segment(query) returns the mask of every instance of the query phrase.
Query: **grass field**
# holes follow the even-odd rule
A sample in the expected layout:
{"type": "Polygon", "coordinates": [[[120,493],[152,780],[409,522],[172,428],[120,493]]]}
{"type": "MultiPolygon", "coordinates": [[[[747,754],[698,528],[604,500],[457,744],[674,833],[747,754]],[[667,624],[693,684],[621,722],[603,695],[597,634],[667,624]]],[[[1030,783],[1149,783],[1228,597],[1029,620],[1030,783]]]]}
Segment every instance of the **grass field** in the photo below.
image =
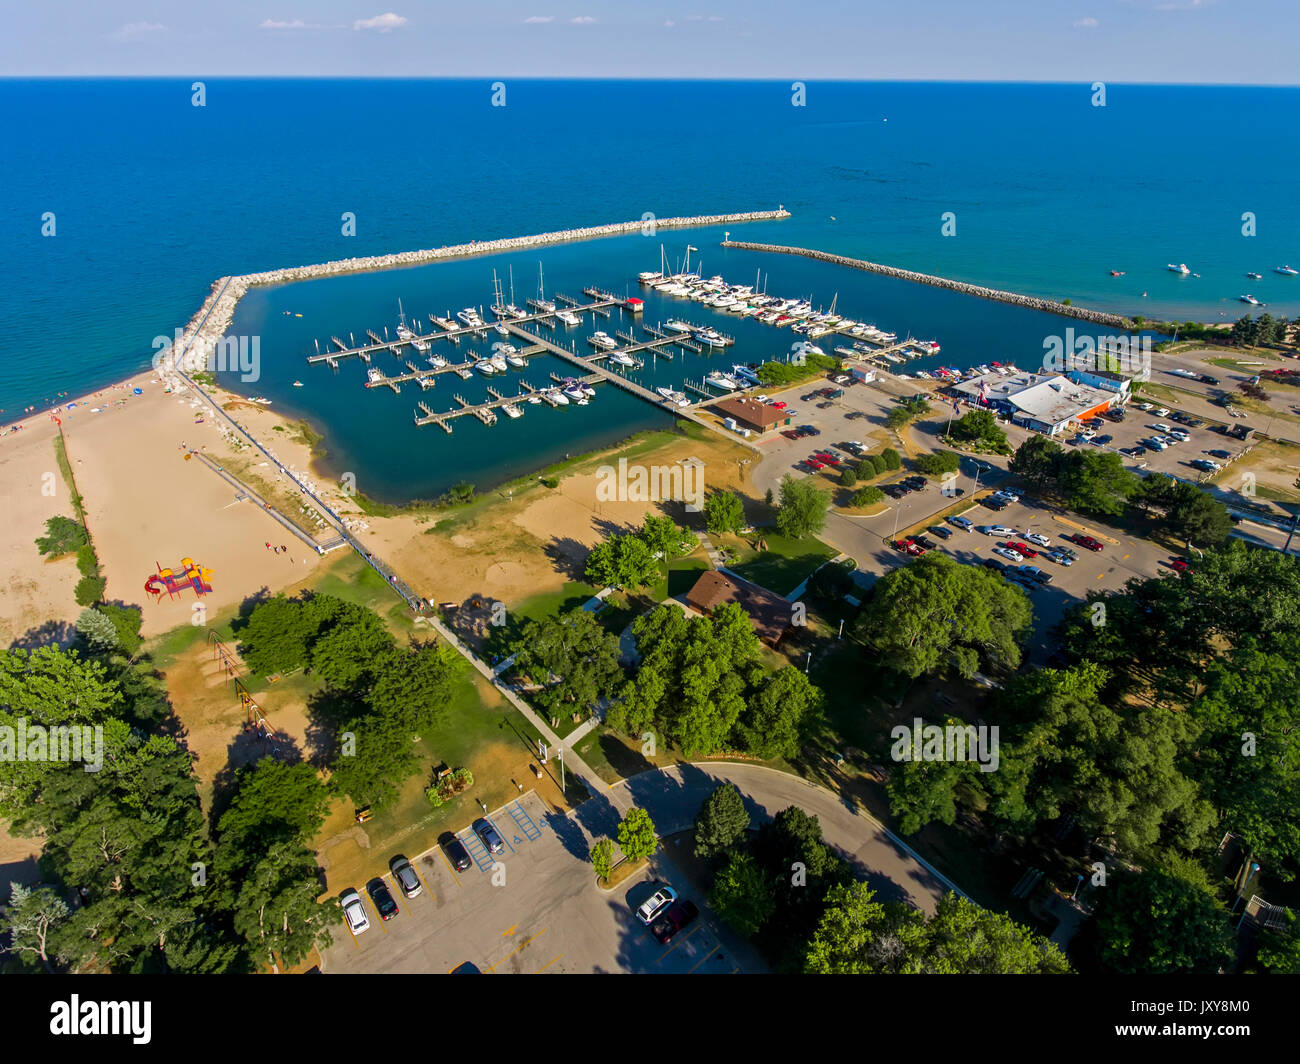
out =
{"type": "Polygon", "coordinates": [[[825,562],[836,556],[838,551],[815,538],[790,539],[773,532],[764,532],[762,537],[768,550],[760,551],[748,541],[724,536],[724,543],[737,552],[738,557],[728,563],[728,568],[750,581],[784,596],[795,589],[825,562]]]}

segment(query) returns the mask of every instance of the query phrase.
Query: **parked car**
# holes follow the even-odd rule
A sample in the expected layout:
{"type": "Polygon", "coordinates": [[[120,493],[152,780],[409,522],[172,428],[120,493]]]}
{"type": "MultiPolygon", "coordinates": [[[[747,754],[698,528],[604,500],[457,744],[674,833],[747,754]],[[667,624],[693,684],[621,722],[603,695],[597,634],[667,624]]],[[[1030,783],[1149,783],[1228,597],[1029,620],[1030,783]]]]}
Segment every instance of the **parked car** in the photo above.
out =
{"type": "Polygon", "coordinates": [[[992,493],[992,497],[998,498],[1004,500],[1009,503],[1015,503],[1020,501],[1021,497],[1018,493],[1008,489],[1001,489],[992,493]]]}
{"type": "Polygon", "coordinates": [[[1026,533],[1024,537],[1026,540],[1042,547],[1050,547],[1051,543],[1049,537],[1040,533],[1026,533]]]}
{"type": "Polygon", "coordinates": [[[492,824],[486,818],[479,818],[472,825],[473,830],[491,854],[496,854],[504,850],[504,842],[492,824]]]}
{"type": "Polygon", "coordinates": [[[999,511],[1006,508],[1009,504],[1006,500],[992,496],[988,496],[983,500],[983,504],[988,508],[995,511],[999,511]]]}
{"type": "Polygon", "coordinates": [[[983,526],[978,526],[978,531],[990,536],[1008,537],[1016,535],[1014,530],[1005,526],[997,525],[985,525],[983,526]]]}
{"type": "Polygon", "coordinates": [[[1024,575],[1040,584],[1045,585],[1051,583],[1053,579],[1052,574],[1040,568],[1033,566],[1021,566],[1019,571],[1024,575]]]}
{"type": "Polygon", "coordinates": [[[1080,534],[1076,534],[1073,538],[1073,542],[1093,552],[1099,552],[1103,550],[1103,544],[1091,536],[1080,534]]]}
{"type": "Polygon", "coordinates": [[[340,900],[349,929],[353,935],[358,935],[368,930],[370,926],[361,897],[355,889],[349,888],[340,895],[340,900]]]}
{"type": "Polygon", "coordinates": [[[1025,543],[1013,540],[1009,540],[1006,545],[1010,549],[1014,550],[1026,558],[1031,558],[1037,556],[1037,551],[1030,547],[1025,543]]]}
{"type": "Polygon", "coordinates": [[[651,926],[651,931],[660,943],[666,945],[679,932],[691,924],[700,913],[694,902],[687,900],[671,904],[651,926]]]}
{"type": "Polygon", "coordinates": [[[1078,556],[1076,551],[1069,547],[1063,544],[1058,544],[1052,549],[1056,553],[1066,556],[1072,560],[1076,560],[1078,556]]]}
{"type": "Polygon", "coordinates": [[[994,558],[989,558],[983,560],[983,565],[1000,573],[1005,571],[1006,567],[1003,563],[994,558]]]}
{"type": "Polygon", "coordinates": [[[1232,456],[1231,452],[1221,449],[1207,450],[1206,453],[1215,458],[1226,460],[1230,460],[1232,456]]]}
{"type": "Polygon", "coordinates": [[[1160,407],[1156,407],[1153,411],[1156,417],[1163,418],[1169,416],[1170,411],[1166,408],[1160,407]]]}
{"type": "Polygon", "coordinates": [[[919,535],[914,538],[913,543],[914,542],[926,550],[934,549],[937,545],[935,542],[924,535],[919,535]]]}
{"type": "Polygon", "coordinates": [[[1188,463],[1193,467],[1206,472],[1217,472],[1223,467],[1217,462],[1207,459],[1196,459],[1188,463]]]}
{"type": "Polygon", "coordinates": [[[1012,561],[1016,562],[1020,562],[1024,560],[1022,555],[1013,549],[1002,545],[999,545],[993,548],[993,553],[1012,561]]]}
{"type": "Polygon", "coordinates": [[[643,924],[650,925],[662,913],[677,900],[677,893],[673,888],[665,884],[661,886],[637,908],[636,914],[643,924]]]}
{"type": "Polygon", "coordinates": [[[422,883],[414,868],[405,856],[398,855],[391,858],[389,867],[395,881],[407,898],[417,897],[422,892],[422,883]]]}
{"type": "Polygon", "coordinates": [[[1070,567],[1074,562],[1074,558],[1070,555],[1054,550],[1047,553],[1043,556],[1050,559],[1054,562],[1064,567],[1070,567]]]}
{"type": "Polygon", "coordinates": [[[472,864],[472,860],[468,851],[458,837],[452,833],[447,832],[440,839],[440,845],[446,857],[457,872],[468,870],[472,864]]]}
{"type": "Polygon", "coordinates": [[[1209,385],[1216,386],[1220,383],[1218,378],[1206,374],[1202,374],[1199,378],[1201,382],[1209,385]]]}
{"type": "Polygon", "coordinates": [[[950,538],[952,534],[951,530],[941,525],[935,525],[929,527],[927,531],[945,540],[950,538]]]}
{"type": "Polygon", "coordinates": [[[1094,436],[1090,441],[1090,443],[1095,446],[1104,446],[1108,445],[1113,441],[1113,437],[1108,434],[1102,434],[1104,435],[1094,436]]]}
{"type": "Polygon", "coordinates": [[[386,921],[398,914],[398,906],[387,886],[381,878],[374,878],[367,885],[367,891],[381,919],[386,921]]]}
{"type": "Polygon", "coordinates": [[[945,520],[956,527],[968,532],[972,529],[973,523],[968,519],[959,515],[947,517],[945,520]]]}
{"type": "Polygon", "coordinates": [[[1185,558],[1177,557],[1170,560],[1170,566],[1175,572],[1182,573],[1190,573],[1194,572],[1185,558]]]}

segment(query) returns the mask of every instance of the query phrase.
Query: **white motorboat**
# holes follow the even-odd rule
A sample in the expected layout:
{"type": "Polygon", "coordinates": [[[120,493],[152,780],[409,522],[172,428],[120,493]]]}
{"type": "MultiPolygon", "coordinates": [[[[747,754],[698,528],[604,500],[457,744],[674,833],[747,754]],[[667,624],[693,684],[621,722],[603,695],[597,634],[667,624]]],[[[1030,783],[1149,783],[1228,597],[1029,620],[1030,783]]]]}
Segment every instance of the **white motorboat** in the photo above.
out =
{"type": "Polygon", "coordinates": [[[588,338],[588,343],[595,347],[611,350],[618,346],[616,341],[603,331],[597,331],[588,338]]]}
{"type": "Polygon", "coordinates": [[[568,309],[557,311],[556,317],[560,322],[567,326],[576,326],[581,324],[581,317],[568,309]]]}
{"type": "Polygon", "coordinates": [[[523,412],[515,404],[504,404],[502,408],[509,418],[514,419],[521,417],[523,412]]]}
{"type": "Polygon", "coordinates": [[[427,357],[426,361],[434,368],[444,368],[447,364],[446,360],[436,354],[432,354],[427,357]]]}
{"type": "MultiPolygon", "coordinates": [[[[384,377],[383,373],[377,368],[372,367],[367,370],[367,380],[371,383],[376,383],[382,381],[384,377]]],[[[255,399],[252,401],[256,402],[260,400],[255,399]]]]}
{"type": "Polygon", "coordinates": [[[580,387],[575,385],[563,389],[562,393],[576,402],[581,403],[585,402],[586,398],[580,387]]]}
{"type": "Polygon", "coordinates": [[[624,366],[633,367],[637,365],[636,361],[632,357],[621,351],[614,351],[609,357],[609,361],[624,366]]]}
{"type": "Polygon", "coordinates": [[[715,371],[707,376],[705,380],[708,385],[723,391],[734,391],[739,390],[739,385],[734,379],[727,375],[715,371]]]}
{"type": "Polygon", "coordinates": [[[479,372],[486,376],[491,376],[497,371],[490,359],[482,359],[475,364],[474,368],[479,372]]]}
{"type": "Polygon", "coordinates": [[[491,356],[488,360],[493,370],[498,373],[506,373],[508,368],[505,356],[499,352],[491,356]]]}
{"type": "Polygon", "coordinates": [[[505,352],[505,360],[512,366],[519,369],[526,368],[528,363],[521,353],[516,350],[505,352]]]}
{"type": "Polygon", "coordinates": [[[303,382],[299,381],[294,381],[292,384],[293,387],[304,387],[303,382]]]}
{"type": "Polygon", "coordinates": [[[568,405],[569,400],[565,392],[557,388],[547,393],[550,399],[559,405],[568,405]]]}
{"type": "Polygon", "coordinates": [[[1293,276],[1300,275],[1300,271],[1287,265],[1283,265],[1275,268],[1275,272],[1281,275],[1293,276]]]}
{"type": "Polygon", "coordinates": [[[1248,294],[1239,296],[1239,301],[1253,306],[1262,306],[1264,304],[1252,295],[1248,294]]]}
{"type": "Polygon", "coordinates": [[[694,327],[690,324],[679,319],[670,319],[664,323],[664,329],[671,331],[683,333],[687,333],[692,331],[694,327]]]}
{"type": "Polygon", "coordinates": [[[1167,264],[1167,270],[1181,275],[1186,275],[1192,273],[1185,263],[1176,264],[1172,264],[1167,264]]]}

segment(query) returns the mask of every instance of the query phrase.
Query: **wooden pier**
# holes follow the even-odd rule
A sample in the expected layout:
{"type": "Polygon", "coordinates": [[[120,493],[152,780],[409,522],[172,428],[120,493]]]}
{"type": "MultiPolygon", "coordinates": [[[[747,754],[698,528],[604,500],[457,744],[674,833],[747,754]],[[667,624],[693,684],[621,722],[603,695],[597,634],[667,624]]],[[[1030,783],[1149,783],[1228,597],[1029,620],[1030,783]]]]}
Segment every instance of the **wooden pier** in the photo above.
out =
{"type": "MultiPolygon", "coordinates": [[[[331,336],[331,341],[339,350],[319,353],[307,357],[308,364],[317,364],[331,359],[335,362],[344,358],[357,356],[368,362],[371,353],[391,348],[395,342],[390,340],[350,346],[337,336],[331,336]]],[[[489,323],[482,327],[458,326],[450,328],[450,320],[433,317],[430,321],[442,331],[415,335],[412,340],[401,342],[413,344],[417,341],[449,340],[456,342],[464,335],[476,335],[485,336],[495,323],[489,323]]],[[[571,308],[580,314],[589,311],[596,313],[605,312],[607,317],[609,308],[622,302],[618,297],[610,296],[606,299],[584,304],[576,304],[571,308]]],[[[516,323],[544,322],[554,317],[554,312],[539,312],[514,319],[504,319],[500,322],[508,327],[516,323]]],[[[536,300],[527,300],[530,306],[535,304],[536,300]]]]}

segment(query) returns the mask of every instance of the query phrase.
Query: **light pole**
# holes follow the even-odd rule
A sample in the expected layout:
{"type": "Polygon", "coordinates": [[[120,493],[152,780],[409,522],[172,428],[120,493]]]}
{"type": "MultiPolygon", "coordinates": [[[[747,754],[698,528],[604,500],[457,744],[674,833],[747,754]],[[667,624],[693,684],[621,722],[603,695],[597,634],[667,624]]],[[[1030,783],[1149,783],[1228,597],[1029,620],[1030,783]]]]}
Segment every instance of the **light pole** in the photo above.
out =
{"type": "Polygon", "coordinates": [[[557,747],[557,757],[560,763],[562,780],[561,781],[561,791],[562,795],[566,792],[567,786],[565,780],[565,770],[563,754],[563,746],[557,747]]]}
{"type": "Polygon", "coordinates": [[[896,539],[897,537],[899,518],[901,511],[901,499],[899,503],[895,508],[896,517],[892,539],[896,539]]]}

